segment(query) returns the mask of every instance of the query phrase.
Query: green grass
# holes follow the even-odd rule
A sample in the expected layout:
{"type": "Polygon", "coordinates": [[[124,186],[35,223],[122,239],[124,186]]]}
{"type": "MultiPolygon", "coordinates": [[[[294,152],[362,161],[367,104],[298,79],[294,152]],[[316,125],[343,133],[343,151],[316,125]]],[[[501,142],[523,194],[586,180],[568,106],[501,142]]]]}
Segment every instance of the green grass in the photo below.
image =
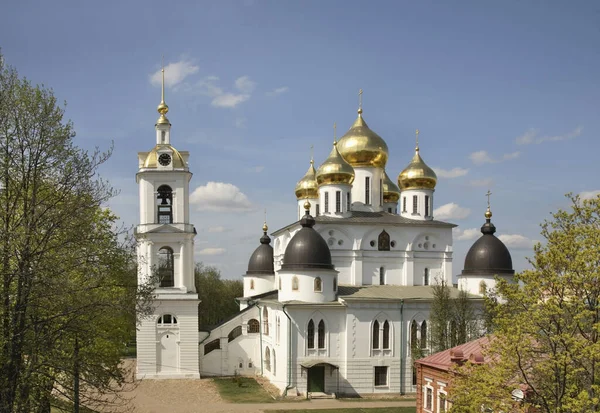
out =
{"type": "Polygon", "coordinates": [[[279,410],[265,410],[265,413],[334,413],[416,413],[416,407],[387,407],[383,408],[349,408],[327,409],[303,409],[285,410],[287,409],[279,410]]]}
{"type": "Polygon", "coordinates": [[[247,377],[235,377],[231,378],[218,378],[214,379],[221,397],[225,400],[232,403],[271,403],[275,401],[253,378],[247,377]]]}

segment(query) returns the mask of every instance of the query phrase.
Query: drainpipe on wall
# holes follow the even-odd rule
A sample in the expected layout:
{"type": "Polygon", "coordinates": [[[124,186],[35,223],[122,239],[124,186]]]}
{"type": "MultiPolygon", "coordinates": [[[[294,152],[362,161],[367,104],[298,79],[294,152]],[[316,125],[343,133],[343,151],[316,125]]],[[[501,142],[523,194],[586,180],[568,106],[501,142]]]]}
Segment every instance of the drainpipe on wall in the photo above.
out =
{"type": "Polygon", "coordinates": [[[264,374],[263,357],[263,339],[262,341],[263,336],[263,332],[262,315],[261,307],[256,303],[255,304],[258,309],[259,313],[259,329],[260,349],[260,358],[261,372],[261,376],[265,375],[264,374]]]}
{"type": "Polygon", "coordinates": [[[292,324],[291,319],[289,315],[286,311],[286,306],[284,303],[282,310],[288,319],[288,367],[287,384],[283,394],[284,397],[287,396],[287,391],[293,387],[291,383],[292,365],[291,353],[292,345],[292,324]]]}
{"type": "Polygon", "coordinates": [[[405,394],[404,389],[404,385],[403,381],[404,377],[404,333],[403,309],[404,301],[402,298],[400,301],[400,394],[403,395],[405,394]]]}

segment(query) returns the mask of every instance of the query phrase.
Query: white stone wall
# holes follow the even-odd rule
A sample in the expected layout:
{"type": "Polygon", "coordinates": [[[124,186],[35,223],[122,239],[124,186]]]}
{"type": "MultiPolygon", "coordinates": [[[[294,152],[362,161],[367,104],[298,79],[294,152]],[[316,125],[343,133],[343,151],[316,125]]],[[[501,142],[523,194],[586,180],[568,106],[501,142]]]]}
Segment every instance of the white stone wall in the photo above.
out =
{"type": "Polygon", "coordinates": [[[410,190],[402,190],[400,200],[400,215],[407,218],[417,220],[433,220],[433,215],[434,203],[433,190],[423,189],[412,189],[410,190]],[[413,196],[417,196],[417,212],[414,214],[413,203],[413,196]],[[429,196],[429,211],[426,210],[426,196],[429,196]],[[406,198],[406,210],[404,210],[404,198],[406,198]],[[427,211],[428,215],[426,215],[427,211]]]}
{"type": "Polygon", "coordinates": [[[153,315],[142,320],[137,333],[137,370],[136,375],[137,379],[160,378],[199,378],[198,349],[198,307],[199,301],[195,294],[186,294],[186,299],[178,299],[166,297],[155,300],[155,310],[153,315]],[[165,314],[171,314],[177,318],[177,324],[164,328],[157,325],[157,318],[165,314]],[[166,334],[170,334],[177,338],[173,341],[169,341],[169,346],[165,347],[161,340],[166,334]],[[169,360],[168,364],[160,361],[169,360]]]}
{"type": "Polygon", "coordinates": [[[258,295],[276,289],[275,282],[275,275],[261,275],[257,274],[253,275],[251,274],[247,274],[243,276],[243,285],[244,297],[248,297],[258,295]]]}
{"type": "Polygon", "coordinates": [[[337,277],[337,271],[333,270],[316,270],[286,271],[280,270],[278,273],[281,283],[281,288],[279,291],[279,301],[284,302],[293,300],[316,303],[330,302],[336,300],[336,289],[334,289],[334,281],[337,277]],[[315,281],[319,277],[321,281],[321,291],[315,291],[315,281]],[[297,279],[297,289],[294,288],[294,279],[297,279]]]}
{"type": "Polygon", "coordinates": [[[323,215],[331,217],[341,217],[348,216],[347,199],[349,193],[351,198],[350,200],[352,203],[351,190],[351,186],[338,184],[339,185],[321,185],[319,188],[319,193],[320,215],[323,215]],[[337,192],[340,191],[340,208],[339,212],[336,212],[337,192]],[[328,194],[328,207],[326,211],[325,194],[328,194]]]}
{"type": "Polygon", "coordinates": [[[170,186],[173,192],[173,223],[189,223],[189,181],[192,174],[186,171],[152,171],[150,172],[138,172],[137,179],[139,186],[140,210],[140,224],[154,224],[158,222],[157,217],[157,189],[162,185],[166,185],[170,186]]]}

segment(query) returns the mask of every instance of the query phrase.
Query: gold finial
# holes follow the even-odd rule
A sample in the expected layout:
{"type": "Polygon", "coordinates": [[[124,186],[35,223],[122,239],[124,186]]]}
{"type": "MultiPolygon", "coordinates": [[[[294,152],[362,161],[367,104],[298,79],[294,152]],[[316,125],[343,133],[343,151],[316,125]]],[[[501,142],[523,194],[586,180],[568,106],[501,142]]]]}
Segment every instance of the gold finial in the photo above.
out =
{"type": "Polygon", "coordinates": [[[164,69],[164,55],[162,58],[162,65],[161,72],[162,76],[161,91],[161,101],[157,108],[158,113],[160,114],[160,119],[156,122],[159,124],[168,124],[169,122],[165,115],[168,113],[169,109],[165,102],[164,97],[165,82],[164,69]]]}
{"type": "Polygon", "coordinates": [[[307,212],[310,211],[311,205],[311,204],[307,198],[304,204],[304,208],[307,212]]]}
{"type": "Polygon", "coordinates": [[[268,230],[268,228],[266,218],[266,209],[265,207],[264,214],[264,223],[262,229],[265,234],[268,230]]]}
{"type": "Polygon", "coordinates": [[[415,150],[418,151],[419,151],[419,133],[420,133],[419,129],[416,129],[416,133],[415,131],[416,137],[416,146],[415,150]]]}
{"type": "Polygon", "coordinates": [[[490,219],[492,217],[492,213],[490,207],[490,197],[492,194],[490,190],[488,190],[486,194],[487,198],[487,209],[485,213],[485,217],[486,219],[490,219]]]}
{"type": "Polygon", "coordinates": [[[359,115],[362,114],[363,110],[362,109],[362,98],[363,90],[361,89],[359,89],[359,106],[358,113],[359,115]]]}
{"type": "Polygon", "coordinates": [[[311,159],[310,162],[312,166],[314,163],[314,154],[313,156],[314,149],[314,145],[311,145],[310,148],[311,159]]]}
{"type": "Polygon", "coordinates": [[[337,126],[335,121],[333,126],[334,132],[334,142],[333,142],[335,146],[337,143],[337,132],[336,134],[337,126]]]}

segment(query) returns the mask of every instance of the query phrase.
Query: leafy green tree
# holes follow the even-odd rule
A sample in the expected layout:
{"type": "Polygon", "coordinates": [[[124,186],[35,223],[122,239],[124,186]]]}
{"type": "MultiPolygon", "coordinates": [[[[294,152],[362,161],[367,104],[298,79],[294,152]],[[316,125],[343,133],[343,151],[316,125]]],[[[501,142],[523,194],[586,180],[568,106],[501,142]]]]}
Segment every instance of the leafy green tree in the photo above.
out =
{"type": "Polygon", "coordinates": [[[114,193],[111,187],[97,176],[99,166],[108,160],[111,151],[89,153],[75,146],[73,124],[63,121],[64,109],[58,106],[52,91],[19,78],[15,69],[6,66],[0,54],[0,288],[0,412],[49,412],[56,397],[73,403],[77,412],[80,404],[95,407],[113,404],[118,386],[124,382],[126,373],[120,363],[120,357],[135,325],[136,302],[141,313],[148,309],[151,285],[137,287],[137,273],[132,245],[125,243],[116,229],[116,217],[103,206],[114,193]]]}
{"type": "Polygon", "coordinates": [[[476,316],[472,303],[472,299],[466,291],[462,290],[457,290],[448,286],[443,279],[432,286],[434,299],[433,297],[430,313],[430,318],[431,336],[430,340],[432,352],[438,352],[464,343],[480,335],[477,327],[476,316]],[[454,292],[455,297],[452,296],[454,292]]]}
{"type": "Polygon", "coordinates": [[[511,394],[513,390],[526,385],[526,403],[534,405],[543,413],[594,412],[600,409],[600,197],[586,201],[568,193],[571,203],[570,210],[559,210],[541,225],[545,243],[536,245],[531,268],[515,276],[517,283],[498,282],[498,293],[506,302],[496,306],[494,322],[496,329],[488,349],[488,362],[482,366],[468,363],[457,371],[458,377],[453,386],[452,395],[455,412],[472,412],[484,405],[496,412],[513,405],[511,394]]]}
{"type": "Polygon", "coordinates": [[[239,304],[234,300],[243,296],[243,283],[239,280],[222,280],[220,271],[216,268],[211,266],[206,266],[201,263],[197,263],[195,270],[195,278],[196,288],[201,302],[199,305],[199,328],[203,330],[209,329],[215,325],[239,312],[239,304]]]}

